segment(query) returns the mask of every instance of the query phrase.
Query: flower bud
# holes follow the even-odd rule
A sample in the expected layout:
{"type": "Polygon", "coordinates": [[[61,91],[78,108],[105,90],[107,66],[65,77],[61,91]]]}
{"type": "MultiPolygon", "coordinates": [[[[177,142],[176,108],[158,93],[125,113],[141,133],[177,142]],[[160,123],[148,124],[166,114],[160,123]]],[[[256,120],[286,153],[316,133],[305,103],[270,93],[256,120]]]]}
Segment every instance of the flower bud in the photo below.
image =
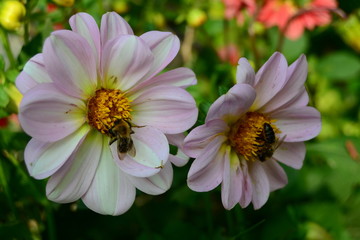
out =
{"type": "Polygon", "coordinates": [[[73,6],[74,2],[74,0],[53,0],[53,2],[54,2],[60,6],[67,7],[69,7],[73,6]]]}
{"type": "Polygon", "coordinates": [[[207,19],[207,15],[206,14],[203,10],[199,9],[191,9],[188,15],[187,16],[187,22],[190,26],[194,27],[198,27],[202,25],[207,19]]]}
{"type": "Polygon", "coordinates": [[[22,2],[17,1],[8,0],[2,3],[0,10],[0,23],[5,29],[10,30],[15,30],[19,28],[21,26],[23,17],[25,16],[26,12],[25,6],[21,3],[22,2]]]}

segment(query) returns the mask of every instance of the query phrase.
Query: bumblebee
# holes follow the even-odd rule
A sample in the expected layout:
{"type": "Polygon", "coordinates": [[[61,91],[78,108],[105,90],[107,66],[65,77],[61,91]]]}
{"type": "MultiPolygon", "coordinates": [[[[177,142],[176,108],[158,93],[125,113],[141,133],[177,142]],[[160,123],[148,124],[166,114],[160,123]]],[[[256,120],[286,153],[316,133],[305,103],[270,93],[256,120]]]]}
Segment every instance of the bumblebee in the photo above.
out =
{"type": "Polygon", "coordinates": [[[285,136],[280,140],[276,138],[274,130],[269,123],[263,123],[263,128],[261,133],[257,138],[258,141],[262,143],[255,146],[259,147],[257,151],[256,150],[256,155],[261,162],[263,162],[272,157],[274,152],[279,146],[282,142],[285,137],[285,136]]]}
{"type": "Polygon", "coordinates": [[[113,144],[116,140],[117,142],[117,151],[119,159],[122,160],[125,158],[126,154],[128,154],[132,157],[135,157],[136,153],[136,150],[132,140],[131,135],[135,132],[132,130],[132,126],[130,122],[124,119],[118,119],[114,122],[114,126],[108,130],[108,134],[109,133],[111,138],[109,142],[109,145],[113,144]]]}

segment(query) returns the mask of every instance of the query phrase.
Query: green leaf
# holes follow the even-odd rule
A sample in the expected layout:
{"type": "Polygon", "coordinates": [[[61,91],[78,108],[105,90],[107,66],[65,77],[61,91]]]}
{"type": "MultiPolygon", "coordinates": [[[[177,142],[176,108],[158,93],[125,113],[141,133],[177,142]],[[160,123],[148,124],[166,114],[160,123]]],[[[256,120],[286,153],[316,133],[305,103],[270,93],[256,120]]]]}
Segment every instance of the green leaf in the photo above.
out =
{"type": "Polygon", "coordinates": [[[350,80],[358,75],[360,71],[360,59],[356,55],[346,52],[334,52],[321,59],[320,59],[319,63],[318,68],[319,73],[332,80],[341,80],[345,81],[350,80]]]}
{"type": "Polygon", "coordinates": [[[5,107],[6,107],[10,100],[10,99],[8,95],[5,90],[3,85],[0,85],[0,107],[4,108],[5,107]]]}

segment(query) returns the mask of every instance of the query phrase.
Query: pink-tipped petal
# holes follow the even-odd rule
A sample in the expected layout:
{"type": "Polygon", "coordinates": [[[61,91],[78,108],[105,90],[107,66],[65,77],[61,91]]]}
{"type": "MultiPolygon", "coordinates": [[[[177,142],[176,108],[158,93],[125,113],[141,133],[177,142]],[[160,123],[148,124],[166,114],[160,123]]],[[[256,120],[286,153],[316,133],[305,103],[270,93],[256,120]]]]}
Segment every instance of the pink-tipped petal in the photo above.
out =
{"type": "Polygon", "coordinates": [[[276,110],[292,101],[296,97],[303,92],[305,79],[306,81],[308,71],[306,58],[305,55],[301,55],[293,64],[289,66],[288,71],[287,69],[286,83],[282,89],[266,104],[262,108],[262,112],[268,112],[276,110]]]}
{"type": "Polygon", "coordinates": [[[246,161],[244,160],[242,160],[240,165],[243,176],[242,177],[242,194],[239,203],[243,209],[244,208],[247,207],[250,203],[252,199],[253,189],[252,181],[251,178],[248,165],[246,161]]]}
{"type": "Polygon", "coordinates": [[[100,34],[101,32],[101,43],[103,48],[107,43],[109,41],[119,36],[120,35],[132,35],[134,34],[132,29],[128,23],[120,16],[116,13],[114,12],[110,12],[103,15],[101,21],[100,34]]]}
{"type": "Polygon", "coordinates": [[[155,128],[145,126],[138,128],[133,128],[134,132],[135,132],[132,136],[133,143],[136,150],[136,154],[135,157],[131,157],[128,155],[121,161],[117,156],[117,148],[114,143],[111,147],[114,158],[119,167],[125,172],[130,175],[137,177],[149,177],[154,175],[158,173],[163,165],[167,162],[169,155],[169,147],[168,142],[164,134],[159,130],[155,128]]]}
{"type": "Polygon", "coordinates": [[[273,159],[270,159],[262,163],[263,168],[265,171],[269,180],[270,187],[270,191],[273,191],[284,187],[288,182],[287,176],[285,172],[281,166],[273,159]]]}
{"type": "Polygon", "coordinates": [[[246,58],[240,58],[239,62],[238,60],[238,65],[236,75],[236,79],[237,83],[250,84],[248,85],[254,86],[255,82],[255,74],[254,70],[246,58]]]}
{"type": "Polygon", "coordinates": [[[84,102],[66,95],[58,91],[52,83],[44,83],[36,86],[31,89],[25,94],[20,106],[19,120],[24,131],[33,137],[41,141],[48,142],[53,142],[62,139],[75,131],[83,125],[85,121],[85,116],[84,116],[86,107],[84,102]]]}
{"type": "Polygon", "coordinates": [[[300,142],[308,140],[313,138],[317,136],[321,129],[321,120],[319,111],[312,107],[301,107],[297,108],[290,108],[277,111],[271,114],[272,118],[277,120],[275,124],[281,131],[280,137],[286,136],[284,141],[289,142],[300,142]]]}
{"type": "Polygon", "coordinates": [[[149,70],[153,62],[154,57],[148,46],[139,38],[133,35],[122,35],[110,41],[105,46],[102,55],[102,68],[104,84],[105,88],[116,88],[125,91],[134,86],[149,70]]]}
{"type": "Polygon", "coordinates": [[[66,162],[82,140],[89,130],[90,130],[88,126],[84,126],[67,137],[59,141],[53,143],[43,142],[37,140],[32,138],[26,147],[24,155],[26,165],[31,176],[37,179],[42,179],[46,178],[50,176],[54,173],[66,162]]]}
{"type": "Polygon", "coordinates": [[[270,192],[270,187],[269,180],[265,171],[263,167],[260,162],[256,162],[252,164],[251,165],[249,169],[252,182],[253,189],[252,194],[252,202],[255,210],[260,208],[265,204],[268,199],[270,192]]]}
{"type": "Polygon", "coordinates": [[[306,152],[305,144],[302,142],[295,142],[293,143],[283,142],[279,147],[274,153],[273,157],[280,162],[285,164],[295,169],[299,169],[302,167],[304,160],[306,152]]]}
{"type": "Polygon", "coordinates": [[[182,167],[182,166],[186,165],[190,158],[182,151],[185,137],[184,133],[179,133],[181,134],[167,134],[166,136],[169,142],[169,144],[176,146],[178,148],[177,151],[176,155],[169,154],[169,161],[178,167],[182,167]]]}
{"type": "Polygon", "coordinates": [[[99,66],[100,60],[100,34],[98,26],[93,17],[86,13],[78,13],[74,15],[68,20],[73,31],[79,34],[85,38],[89,44],[93,52],[93,55],[96,56],[96,59],[99,66]]]}
{"type": "Polygon", "coordinates": [[[23,70],[19,75],[16,80],[16,85],[20,92],[24,94],[26,92],[35,86],[39,83],[43,83],[50,82],[52,81],[46,71],[42,54],[37,54],[28,61],[25,65],[23,70]]]}
{"type": "Polygon", "coordinates": [[[226,149],[226,154],[225,159],[230,161],[224,161],[224,168],[223,179],[221,187],[221,197],[223,205],[225,209],[230,210],[239,202],[242,194],[242,186],[243,174],[239,166],[239,160],[236,154],[231,154],[231,149],[229,145],[226,149]]]}
{"type": "Polygon", "coordinates": [[[216,136],[225,135],[229,130],[228,126],[223,120],[219,119],[215,119],[205,123],[204,125],[201,125],[193,129],[186,137],[184,141],[183,149],[185,153],[189,156],[194,158],[198,157],[203,153],[204,149],[216,136]]]}
{"type": "Polygon", "coordinates": [[[160,172],[155,175],[150,177],[142,178],[130,176],[129,179],[134,185],[136,188],[145,193],[152,195],[158,195],[163,193],[167,191],[170,187],[172,182],[173,176],[173,169],[170,162],[167,162],[163,167],[160,172]]]}
{"type": "Polygon", "coordinates": [[[46,187],[46,193],[48,198],[53,201],[60,203],[67,203],[75,201],[81,198],[85,194],[89,187],[95,174],[101,156],[102,148],[102,135],[95,131],[91,131],[78,148],[66,162],[49,180],[46,187]]]}
{"type": "Polygon", "coordinates": [[[151,87],[162,85],[168,85],[175,86],[183,88],[187,88],[188,87],[196,84],[197,80],[195,75],[193,71],[187,68],[186,68],[180,67],[182,68],[177,68],[161,74],[145,81],[140,83],[132,89],[130,91],[134,93],[140,90],[141,91],[146,88],[151,87]]]}
{"type": "Polygon", "coordinates": [[[221,119],[230,124],[231,124],[238,120],[241,115],[246,112],[253,103],[255,99],[256,95],[255,91],[253,87],[247,84],[236,84],[227,93],[216,100],[211,106],[209,110],[205,122],[215,119],[221,119]]]}
{"type": "Polygon", "coordinates": [[[132,110],[133,122],[137,125],[147,125],[155,127],[167,134],[175,134],[183,132],[193,126],[197,119],[198,111],[194,98],[186,91],[180,88],[171,86],[157,86],[159,87],[150,88],[143,92],[132,102],[132,110]]]}
{"type": "Polygon", "coordinates": [[[169,32],[151,31],[147,32],[140,36],[141,40],[142,38],[150,48],[154,56],[154,60],[152,65],[149,71],[143,78],[145,80],[151,78],[162,70],[174,59],[178,52],[180,47],[180,42],[177,36],[169,32]]]}
{"type": "Polygon", "coordinates": [[[112,215],[119,215],[127,211],[132,205],[135,199],[136,189],[129,180],[126,174],[119,169],[112,158],[110,150],[108,146],[108,140],[104,138],[101,158],[94,177],[88,190],[82,198],[85,205],[94,211],[101,214],[112,215]]]}
{"type": "Polygon", "coordinates": [[[57,87],[69,95],[78,98],[88,98],[94,91],[97,84],[97,80],[96,59],[90,46],[84,37],[74,32],[66,30],[58,30],[60,31],[53,32],[49,38],[44,42],[43,55],[46,69],[49,75],[57,87]]]}
{"type": "Polygon", "coordinates": [[[231,161],[226,154],[225,148],[222,147],[222,143],[226,140],[225,137],[218,137],[213,140],[207,146],[204,150],[203,154],[196,158],[192,164],[188,173],[187,183],[190,189],[199,192],[204,192],[209,191],[215,188],[222,182],[223,176],[224,161],[231,161]]]}
{"type": "Polygon", "coordinates": [[[287,62],[284,56],[276,51],[269,59],[260,69],[256,74],[255,80],[256,98],[253,106],[251,107],[255,110],[259,109],[272,99],[283,87],[286,82],[287,62]]]}

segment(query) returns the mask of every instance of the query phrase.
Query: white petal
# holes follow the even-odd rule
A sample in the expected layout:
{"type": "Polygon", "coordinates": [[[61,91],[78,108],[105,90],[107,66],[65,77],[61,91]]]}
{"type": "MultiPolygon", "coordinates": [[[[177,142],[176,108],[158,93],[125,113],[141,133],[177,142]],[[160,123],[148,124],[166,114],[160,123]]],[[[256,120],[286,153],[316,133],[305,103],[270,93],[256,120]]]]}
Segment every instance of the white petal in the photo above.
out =
{"type": "Polygon", "coordinates": [[[86,137],[79,147],[73,153],[69,159],[49,180],[46,187],[47,196],[50,200],[61,203],[66,203],[75,201],[81,198],[87,191],[92,181],[99,162],[101,151],[102,153],[102,135],[93,129],[86,137]]]}
{"type": "Polygon", "coordinates": [[[94,211],[101,214],[114,215],[119,215],[127,211],[132,205],[135,199],[136,190],[132,183],[128,179],[127,175],[118,168],[113,159],[108,144],[108,140],[104,137],[103,146],[103,150],[99,164],[93,180],[87,192],[82,198],[85,205],[94,211]]]}

